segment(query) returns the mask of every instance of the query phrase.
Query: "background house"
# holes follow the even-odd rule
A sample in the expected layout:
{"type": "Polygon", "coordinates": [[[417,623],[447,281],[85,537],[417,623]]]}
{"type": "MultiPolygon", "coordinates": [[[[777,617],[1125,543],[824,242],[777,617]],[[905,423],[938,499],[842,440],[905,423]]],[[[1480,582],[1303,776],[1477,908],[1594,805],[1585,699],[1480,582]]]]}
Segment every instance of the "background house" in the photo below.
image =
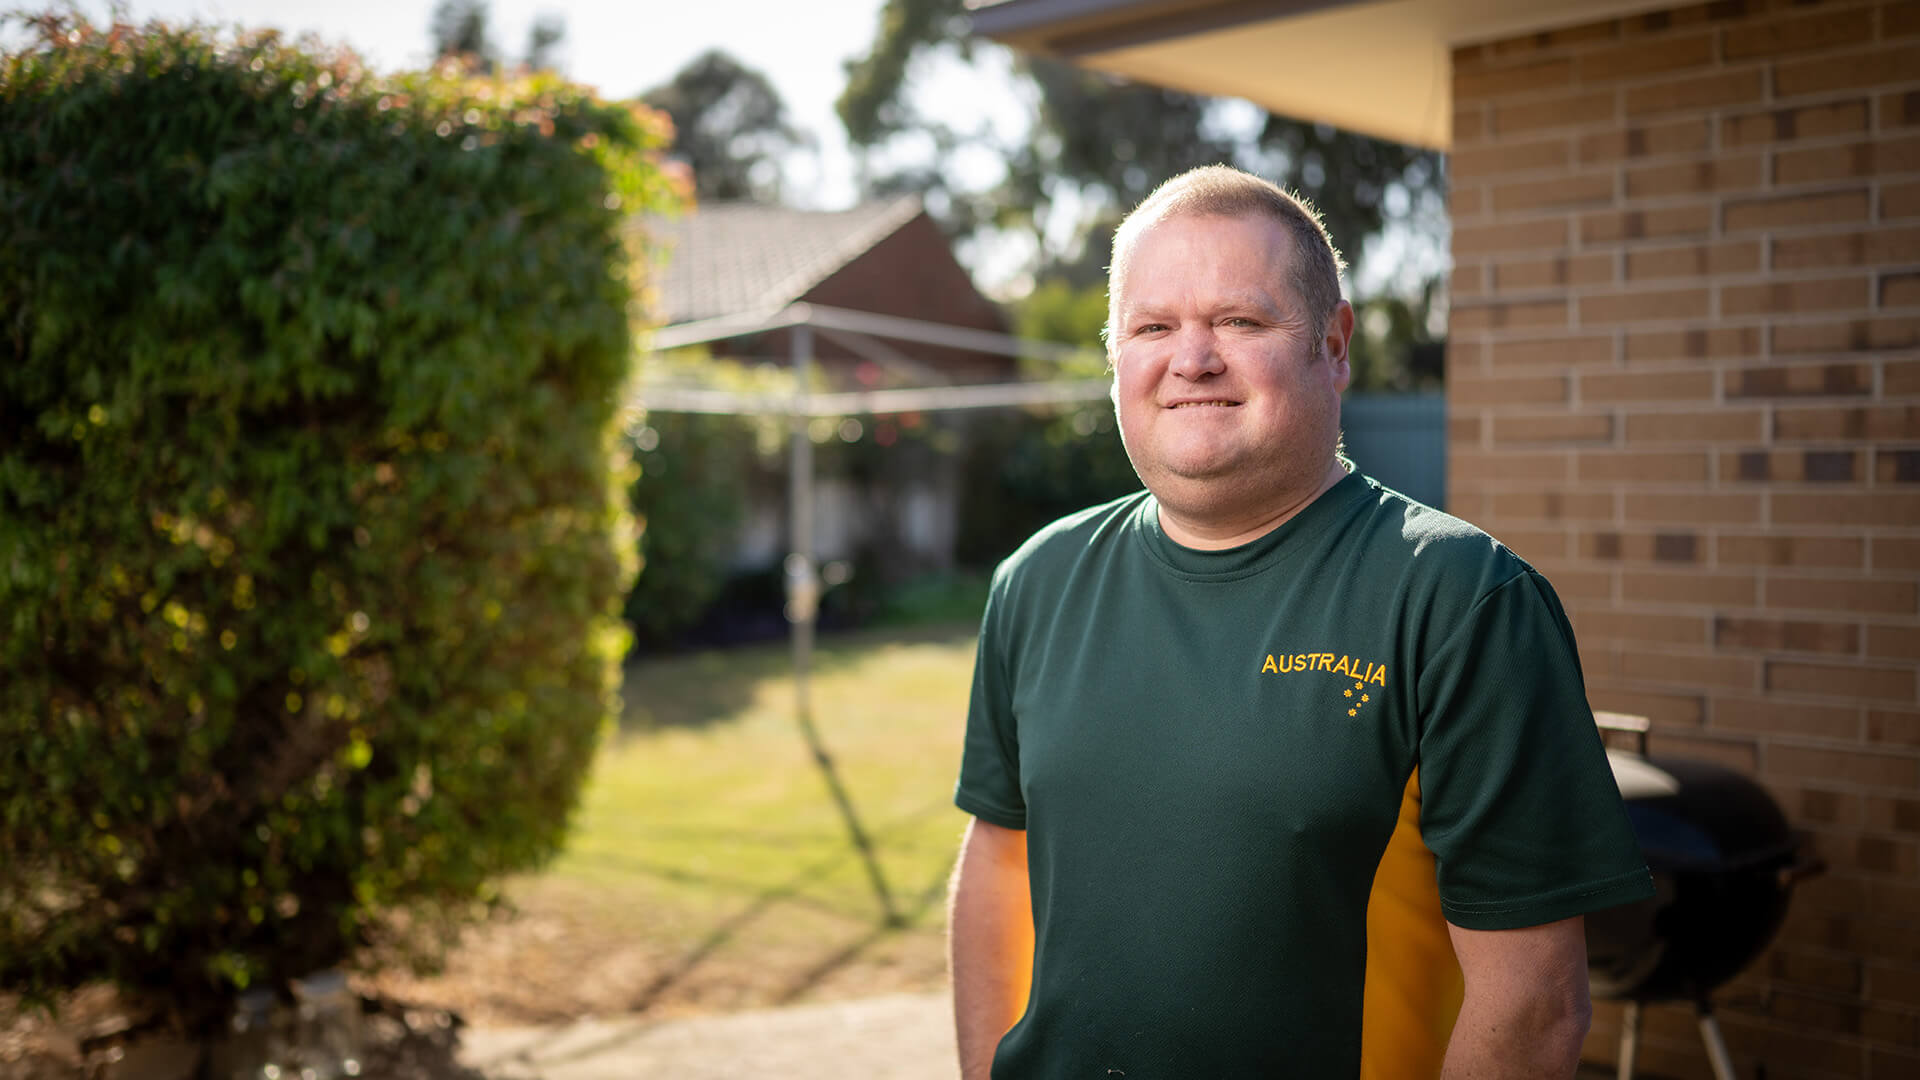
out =
{"type": "MultiPolygon", "coordinates": [[[[914,197],[832,213],[753,203],[714,203],[650,227],[668,260],[658,280],[658,313],[669,326],[734,316],[768,315],[800,302],[1005,334],[1007,325],[999,307],[980,293],[953,255],[948,240],[914,197]]],[[[964,444],[965,416],[926,413],[831,429],[829,444],[883,446],[866,455],[864,469],[823,469],[815,484],[814,547],[821,560],[867,559],[871,571],[894,577],[952,565],[960,496],[957,452],[964,444]],[[893,430],[918,436],[892,440],[893,430]]],[[[1007,356],[815,328],[812,348],[823,389],[876,389],[1009,381],[1016,377],[1016,362],[1007,356]]],[[[786,478],[776,469],[755,478],[755,489],[732,561],[739,570],[776,566],[788,549],[786,478]]],[[[748,363],[787,366],[791,353],[790,329],[713,343],[714,356],[748,363]]]]}
{"type": "MultiPolygon", "coordinates": [[[[1652,717],[1652,752],[1710,758],[1758,777],[1814,839],[1831,870],[1802,888],[1774,948],[1718,996],[1725,1033],[1744,1076],[1920,1077],[1920,471],[1920,2],[1726,0],[1688,5],[1548,0],[1446,0],[1248,4],[1229,0],[1011,0],[975,11],[976,31],[1091,67],[1196,92],[1241,95],[1275,111],[1450,150],[1454,300],[1447,363],[1449,509],[1486,527],[1550,574],[1574,617],[1593,705],[1652,717]]],[[[1662,1075],[1709,1075],[1689,1009],[1652,1010],[1640,1067],[1662,1075]]],[[[1602,1006],[1586,1056],[1611,1061],[1618,1011],[1602,1006]]]]}

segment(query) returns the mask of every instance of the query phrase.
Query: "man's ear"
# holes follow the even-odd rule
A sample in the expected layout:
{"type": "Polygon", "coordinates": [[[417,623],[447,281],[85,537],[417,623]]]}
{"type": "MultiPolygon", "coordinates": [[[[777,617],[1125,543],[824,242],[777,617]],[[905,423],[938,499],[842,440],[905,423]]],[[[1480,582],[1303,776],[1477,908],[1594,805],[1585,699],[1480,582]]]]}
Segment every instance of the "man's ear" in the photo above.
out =
{"type": "Polygon", "coordinates": [[[1323,345],[1332,368],[1338,391],[1345,391],[1351,380],[1349,349],[1355,322],[1353,308],[1349,302],[1342,298],[1328,317],[1323,345]]]}

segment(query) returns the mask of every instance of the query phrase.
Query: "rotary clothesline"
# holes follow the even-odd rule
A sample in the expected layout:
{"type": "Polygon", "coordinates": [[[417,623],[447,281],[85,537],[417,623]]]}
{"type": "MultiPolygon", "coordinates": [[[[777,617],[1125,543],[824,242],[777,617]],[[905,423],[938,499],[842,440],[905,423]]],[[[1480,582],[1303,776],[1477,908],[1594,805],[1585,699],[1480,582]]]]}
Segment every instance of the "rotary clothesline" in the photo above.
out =
{"type": "Polygon", "coordinates": [[[807,391],[813,359],[813,330],[888,339],[1012,357],[1038,356],[1056,359],[1098,358],[1098,351],[1053,343],[1030,341],[995,332],[798,302],[770,313],[743,313],[665,327],[653,332],[651,346],[656,352],[785,329],[791,330],[792,394],[756,393],[640,383],[635,392],[637,403],[650,410],[730,415],[788,415],[791,434],[789,483],[791,552],[785,561],[786,615],[793,628],[792,649],[797,722],[837,804],[851,840],[860,853],[888,926],[903,922],[866,833],[811,719],[808,679],[821,584],[813,552],[813,448],[807,421],[823,416],[920,411],[925,412],[1041,404],[1067,404],[1106,399],[1111,385],[1108,379],[1056,380],[821,393],[807,391]]]}

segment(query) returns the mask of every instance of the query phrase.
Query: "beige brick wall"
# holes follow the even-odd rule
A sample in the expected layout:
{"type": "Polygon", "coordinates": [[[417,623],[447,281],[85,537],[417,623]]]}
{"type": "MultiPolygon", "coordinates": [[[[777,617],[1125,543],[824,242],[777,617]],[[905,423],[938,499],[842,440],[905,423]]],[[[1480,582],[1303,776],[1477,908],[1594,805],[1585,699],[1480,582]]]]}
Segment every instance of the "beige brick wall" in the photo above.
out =
{"type": "MultiPolygon", "coordinates": [[[[1454,306],[1449,355],[1450,509],[1485,526],[1551,575],[1574,618],[1595,706],[1651,716],[1653,752],[1722,760],[1759,777],[1814,839],[1831,870],[1802,888],[1773,949],[1718,995],[1722,1022],[1743,1075],[1920,1078],[1920,2],[1728,0],[1462,47],[1455,51],[1454,306]]],[[[1688,1008],[1649,1009],[1642,1071],[1679,1077],[1710,1076],[1688,1008]]],[[[1610,1062],[1619,1013],[1602,1005],[1587,1056],[1610,1062]]]]}

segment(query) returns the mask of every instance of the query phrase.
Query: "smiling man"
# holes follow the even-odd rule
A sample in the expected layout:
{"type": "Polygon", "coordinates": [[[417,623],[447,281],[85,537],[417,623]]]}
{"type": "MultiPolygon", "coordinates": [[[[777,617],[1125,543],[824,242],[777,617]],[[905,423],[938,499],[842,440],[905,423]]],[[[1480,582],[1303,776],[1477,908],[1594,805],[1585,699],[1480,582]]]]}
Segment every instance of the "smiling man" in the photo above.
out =
{"type": "Polygon", "coordinates": [[[966,1079],[1361,1076],[1370,892],[1380,880],[1422,877],[1382,869],[1404,807],[1465,986],[1440,1071],[1448,1078],[1572,1076],[1588,1018],[1582,915],[1653,891],[1587,708],[1571,631],[1553,591],[1533,569],[1484,533],[1356,475],[1337,451],[1353,313],[1339,293],[1340,260],[1312,211],[1271,183],[1215,166],[1169,180],[1115,233],[1107,338],[1122,439],[1146,492],[1067,517],[1039,532],[997,570],[982,628],[956,804],[972,815],[954,881],[950,933],[960,1059],[966,1079]]]}

